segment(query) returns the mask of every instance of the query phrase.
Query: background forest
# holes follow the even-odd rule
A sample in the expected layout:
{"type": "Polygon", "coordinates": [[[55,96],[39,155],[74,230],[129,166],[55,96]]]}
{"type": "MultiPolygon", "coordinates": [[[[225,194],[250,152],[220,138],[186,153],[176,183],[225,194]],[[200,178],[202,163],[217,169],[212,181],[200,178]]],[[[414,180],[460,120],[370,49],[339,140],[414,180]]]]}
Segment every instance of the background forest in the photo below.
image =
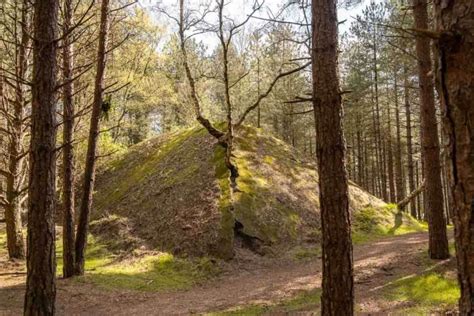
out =
{"type": "MultiPolygon", "coordinates": [[[[455,140],[471,132],[454,133],[458,121],[446,119],[452,113],[462,123],[464,115],[449,111],[454,79],[442,76],[452,60],[439,52],[457,54],[462,32],[436,31],[449,20],[439,16],[455,7],[454,1],[356,0],[337,1],[301,0],[172,1],[124,0],[3,0],[0,4],[0,223],[0,277],[5,270],[5,286],[0,293],[16,292],[0,303],[0,312],[18,313],[18,290],[24,291],[24,281],[8,277],[25,274],[27,258],[25,313],[32,316],[39,307],[46,314],[55,314],[56,270],[65,280],[59,285],[94,301],[86,286],[103,302],[114,297],[102,288],[153,292],[164,314],[204,312],[255,314],[321,310],[324,315],[353,314],[354,292],[358,304],[355,311],[416,313],[472,311],[472,248],[472,226],[467,216],[470,190],[454,186],[472,181],[467,171],[458,178],[452,163],[471,156],[467,150],[456,156],[455,140]],[[249,282],[248,288],[231,288],[220,306],[210,285],[200,293],[195,287],[223,275],[236,275],[249,282]],[[456,227],[459,275],[461,287],[456,284],[451,225],[456,227]],[[165,298],[161,292],[190,289],[181,306],[177,306],[180,297],[165,298]],[[321,289],[312,280],[291,287],[295,279],[322,273],[321,289]],[[278,295],[267,289],[273,273],[279,277],[278,295]],[[268,290],[263,306],[251,287],[268,290]],[[247,267],[261,277],[253,284],[246,272],[247,267]]],[[[139,294],[123,294],[122,314],[137,300],[144,303],[131,313],[149,313],[152,304],[139,294]]],[[[467,17],[473,15],[470,1],[457,2],[467,17]]],[[[69,313],[91,312],[75,303],[69,313]]],[[[114,306],[101,306],[98,310],[110,314],[114,306]]],[[[455,102],[469,93],[453,93],[455,102]]],[[[67,306],[67,296],[60,296],[61,306],[67,306]]],[[[468,74],[459,78],[473,85],[468,74]]]]}

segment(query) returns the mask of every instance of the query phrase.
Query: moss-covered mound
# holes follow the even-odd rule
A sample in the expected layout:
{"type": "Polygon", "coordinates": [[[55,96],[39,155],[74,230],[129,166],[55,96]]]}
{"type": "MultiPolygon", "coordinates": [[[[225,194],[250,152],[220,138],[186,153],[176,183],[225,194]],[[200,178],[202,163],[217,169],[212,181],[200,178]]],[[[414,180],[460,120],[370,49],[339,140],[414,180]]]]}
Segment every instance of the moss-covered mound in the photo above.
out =
{"type": "MultiPolygon", "coordinates": [[[[290,146],[258,129],[243,127],[236,131],[234,161],[238,167],[237,190],[231,199],[228,171],[224,164],[224,151],[205,130],[196,127],[157,137],[134,146],[127,152],[100,166],[98,173],[94,198],[93,227],[102,239],[117,247],[117,236],[128,247],[142,247],[167,251],[182,255],[213,255],[224,258],[232,257],[236,246],[247,247],[259,253],[271,252],[275,249],[284,249],[301,242],[317,242],[319,234],[319,208],[316,171],[313,163],[305,159],[290,146]]],[[[350,190],[352,210],[383,207],[384,203],[352,184],[350,190]]]]}

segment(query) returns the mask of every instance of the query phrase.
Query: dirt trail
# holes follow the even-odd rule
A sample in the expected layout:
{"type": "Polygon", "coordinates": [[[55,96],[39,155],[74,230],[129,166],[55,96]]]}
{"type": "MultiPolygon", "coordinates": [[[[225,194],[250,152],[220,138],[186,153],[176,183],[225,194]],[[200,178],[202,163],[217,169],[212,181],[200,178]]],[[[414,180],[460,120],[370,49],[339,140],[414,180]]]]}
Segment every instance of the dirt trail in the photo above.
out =
{"type": "MultiPolygon", "coordinates": [[[[200,313],[225,309],[230,307],[255,303],[274,303],[293,296],[299,292],[320,287],[321,277],[321,266],[320,259],[315,258],[309,262],[288,263],[257,268],[231,275],[224,275],[210,283],[185,291],[166,293],[145,293],[118,291],[106,291],[89,284],[59,280],[58,285],[58,314],[69,315],[152,315],[200,313]]],[[[392,280],[408,275],[422,272],[424,268],[420,261],[419,254],[425,250],[428,237],[426,233],[417,233],[384,239],[364,245],[356,245],[354,249],[357,310],[363,313],[383,313],[405,307],[403,302],[386,301],[380,290],[392,280]]],[[[24,285],[24,275],[13,275],[2,269],[0,275],[0,315],[16,315],[21,313],[24,285]]]]}

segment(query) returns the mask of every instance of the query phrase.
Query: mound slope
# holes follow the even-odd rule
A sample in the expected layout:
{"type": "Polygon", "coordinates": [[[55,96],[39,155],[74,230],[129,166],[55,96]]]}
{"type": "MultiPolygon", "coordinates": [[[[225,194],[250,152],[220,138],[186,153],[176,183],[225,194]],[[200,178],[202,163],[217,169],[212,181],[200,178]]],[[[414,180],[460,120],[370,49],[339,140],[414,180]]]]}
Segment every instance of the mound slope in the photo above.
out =
{"type": "MultiPolygon", "coordinates": [[[[237,181],[238,192],[234,194],[231,208],[228,172],[224,164],[224,152],[204,129],[195,127],[151,139],[131,147],[129,151],[102,165],[98,171],[93,216],[92,231],[104,236],[106,240],[114,240],[115,246],[128,248],[141,247],[170,251],[176,254],[197,256],[212,255],[224,258],[232,258],[235,246],[244,246],[260,253],[270,252],[274,249],[286,249],[296,244],[306,242],[317,242],[319,238],[319,204],[315,166],[285,143],[255,128],[241,127],[236,134],[234,160],[239,170],[237,181]]],[[[355,185],[350,184],[351,210],[355,211],[369,207],[383,207],[383,202],[367,193],[355,185]]]]}

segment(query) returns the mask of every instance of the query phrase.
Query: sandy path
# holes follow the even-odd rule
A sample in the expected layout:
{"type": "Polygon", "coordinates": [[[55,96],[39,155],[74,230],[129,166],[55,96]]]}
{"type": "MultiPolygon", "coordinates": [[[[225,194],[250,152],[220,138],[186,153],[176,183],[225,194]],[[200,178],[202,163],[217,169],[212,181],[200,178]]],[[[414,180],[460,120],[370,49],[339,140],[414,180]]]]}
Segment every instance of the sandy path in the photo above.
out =
{"type": "MultiPolygon", "coordinates": [[[[251,271],[242,271],[233,275],[225,275],[207,284],[185,291],[169,293],[144,293],[117,291],[105,291],[91,285],[61,280],[58,283],[58,314],[65,315],[151,315],[199,313],[220,310],[239,305],[275,302],[293,296],[301,291],[320,287],[321,277],[321,267],[320,260],[316,258],[309,262],[288,263],[255,269],[251,271]]],[[[363,313],[382,313],[404,307],[402,302],[387,301],[381,294],[381,289],[392,280],[408,275],[422,272],[424,268],[420,262],[420,254],[427,248],[427,233],[418,233],[388,238],[364,245],[354,247],[357,310],[363,313]]],[[[0,315],[16,315],[21,313],[24,275],[14,275],[0,273],[0,315]]]]}

